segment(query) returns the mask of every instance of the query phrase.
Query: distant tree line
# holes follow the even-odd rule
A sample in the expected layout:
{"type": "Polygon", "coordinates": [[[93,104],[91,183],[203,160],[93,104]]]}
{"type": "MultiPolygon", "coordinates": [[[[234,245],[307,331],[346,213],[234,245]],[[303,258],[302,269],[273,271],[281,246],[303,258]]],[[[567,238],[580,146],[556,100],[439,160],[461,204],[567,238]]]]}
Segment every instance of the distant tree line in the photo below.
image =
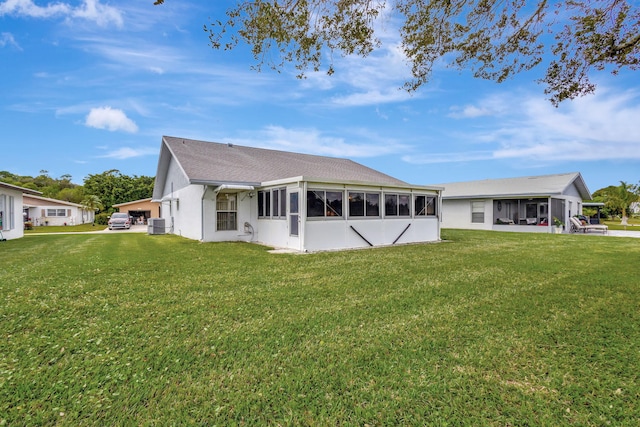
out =
{"type": "Polygon", "coordinates": [[[46,170],[41,170],[39,175],[35,177],[18,175],[5,171],[0,171],[0,181],[10,184],[38,191],[45,197],[84,205],[97,211],[109,214],[114,211],[113,205],[152,197],[154,182],[154,177],[134,175],[130,176],[123,174],[118,170],[112,169],[99,174],[92,174],[85,178],[82,185],[71,183],[72,176],[67,174],[57,178],[52,178],[46,170]]]}

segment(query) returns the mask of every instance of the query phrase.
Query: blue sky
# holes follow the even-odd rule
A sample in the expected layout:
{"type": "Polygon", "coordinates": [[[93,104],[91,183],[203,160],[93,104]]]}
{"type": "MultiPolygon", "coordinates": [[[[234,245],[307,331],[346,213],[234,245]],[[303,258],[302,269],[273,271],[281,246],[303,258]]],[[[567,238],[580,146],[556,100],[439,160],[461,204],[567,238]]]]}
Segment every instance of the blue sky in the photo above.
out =
{"type": "Polygon", "coordinates": [[[153,0],[88,0],[80,1],[0,0],[0,128],[2,132],[1,170],[32,177],[46,169],[52,178],[68,174],[80,185],[86,176],[116,169],[127,175],[155,175],[162,134],[166,135],[299,152],[349,158],[413,184],[424,185],[460,181],[581,171],[591,192],[605,186],[640,182],[640,93],[638,73],[624,72],[615,77],[603,72],[594,79],[599,86],[596,94],[553,107],[545,98],[542,87],[534,82],[543,72],[538,69],[501,84],[471,78],[470,74],[438,65],[431,82],[412,95],[400,89],[410,72],[398,47],[391,20],[380,34],[384,48],[367,59],[334,56],[336,73],[330,77],[323,73],[310,73],[307,79],[299,80],[290,66],[279,73],[266,69],[259,73],[250,69],[255,63],[245,47],[229,53],[211,50],[203,25],[224,11],[226,2],[170,0],[163,6],[153,6],[153,0]]]}

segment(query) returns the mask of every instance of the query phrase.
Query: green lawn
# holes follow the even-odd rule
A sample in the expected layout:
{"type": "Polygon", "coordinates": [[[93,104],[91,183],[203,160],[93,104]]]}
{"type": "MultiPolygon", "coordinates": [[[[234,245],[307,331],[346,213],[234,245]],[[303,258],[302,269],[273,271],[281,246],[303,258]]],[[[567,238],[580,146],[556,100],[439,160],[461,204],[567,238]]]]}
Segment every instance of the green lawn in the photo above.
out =
{"type": "Polygon", "coordinates": [[[108,226],[104,225],[100,225],[96,224],[87,223],[85,224],[62,226],[35,226],[30,230],[25,230],[24,233],[27,234],[45,233],[78,232],[88,232],[104,230],[108,226]]]}
{"type": "Polygon", "coordinates": [[[636,426],[640,424],[640,239],[595,236],[484,232],[443,230],[444,243],[304,255],[270,254],[261,246],[240,243],[204,244],[169,235],[155,236],[137,233],[32,236],[0,243],[0,425],[247,425],[378,426],[401,425],[471,426],[636,426]]]}
{"type": "Polygon", "coordinates": [[[628,218],[628,224],[626,227],[621,225],[621,219],[610,220],[606,220],[602,222],[607,225],[610,230],[623,230],[640,231],[640,219],[636,218],[628,218]]]}

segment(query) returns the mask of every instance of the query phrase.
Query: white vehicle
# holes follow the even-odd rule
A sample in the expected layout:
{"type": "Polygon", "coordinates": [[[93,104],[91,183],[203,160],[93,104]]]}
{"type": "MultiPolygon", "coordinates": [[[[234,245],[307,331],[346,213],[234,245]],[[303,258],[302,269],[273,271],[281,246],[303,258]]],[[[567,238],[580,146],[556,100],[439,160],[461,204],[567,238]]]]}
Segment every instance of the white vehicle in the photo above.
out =
{"type": "Polygon", "coordinates": [[[113,213],[108,221],[108,226],[109,230],[118,229],[116,228],[126,229],[130,229],[132,221],[128,213],[113,213]]]}

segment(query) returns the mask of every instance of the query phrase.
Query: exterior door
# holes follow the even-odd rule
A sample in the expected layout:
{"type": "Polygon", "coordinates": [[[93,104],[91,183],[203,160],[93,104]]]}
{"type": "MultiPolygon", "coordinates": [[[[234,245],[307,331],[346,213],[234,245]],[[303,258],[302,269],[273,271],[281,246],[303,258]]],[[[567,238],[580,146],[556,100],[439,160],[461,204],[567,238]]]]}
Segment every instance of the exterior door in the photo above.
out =
{"type": "Polygon", "coordinates": [[[290,236],[299,236],[299,191],[293,191],[289,193],[289,226],[290,236]]]}

